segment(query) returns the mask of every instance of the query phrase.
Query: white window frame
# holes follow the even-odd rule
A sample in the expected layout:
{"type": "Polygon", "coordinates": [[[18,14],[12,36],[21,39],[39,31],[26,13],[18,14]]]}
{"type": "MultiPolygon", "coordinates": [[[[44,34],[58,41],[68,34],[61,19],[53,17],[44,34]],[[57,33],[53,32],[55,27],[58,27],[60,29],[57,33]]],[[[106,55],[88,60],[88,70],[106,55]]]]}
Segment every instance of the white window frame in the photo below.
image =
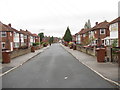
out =
{"type": "Polygon", "coordinates": [[[100,29],[100,34],[105,34],[105,29],[100,29]],[[104,31],[104,33],[101,32],[104,31]]]}
{"type": "Polygon", "coordinates": [[[5,49],[5,42],[0,43],[2,44],[2,49],[5,49]],[[3,46],[4,43],[4,48],[3,46]]]}
{"type": "Polygon", "coordinates": [[[2,37],[6,37],[7,36],[7,32],[3,31],[2,33],[1,31],[1,35],[2,37]],[[5,36],[2,35],[5,34],[5,36]]]}
{"type": "Polygon", "coordinates": [[[12,36],[12,32],[10,32],[10,36],[12,36]]]}

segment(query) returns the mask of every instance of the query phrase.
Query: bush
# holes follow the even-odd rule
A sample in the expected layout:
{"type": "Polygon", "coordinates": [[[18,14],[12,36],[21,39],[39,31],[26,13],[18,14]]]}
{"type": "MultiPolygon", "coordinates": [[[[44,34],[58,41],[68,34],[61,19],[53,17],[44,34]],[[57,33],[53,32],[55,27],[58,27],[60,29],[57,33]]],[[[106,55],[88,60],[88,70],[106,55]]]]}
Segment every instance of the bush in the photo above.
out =
{"type": "Polygon", "coordinates": [[[33,43],[32,46],[36,46],[36,43],[33,43]]]}
{"type": "Polygon", "coordinates": [[[115,39],[112,44],[112,47],[117,47],[117,43],[118,43],[117,39],[115,39]]]}
{"type": "Polygon", "coordinates": [[[36,46],[41,44],[38,42],[34,43],[31,45],[36,46]]]}
{"type": "Polygon", "coordinates": [[[36,42],[36,45],[40,45],[40,43],[38,42],[36,42]]]}
{"type": "Polygon", "coordinates": [[[43,42],[43,47],[46,47],[48,44],[48,42],[43,42]]]}

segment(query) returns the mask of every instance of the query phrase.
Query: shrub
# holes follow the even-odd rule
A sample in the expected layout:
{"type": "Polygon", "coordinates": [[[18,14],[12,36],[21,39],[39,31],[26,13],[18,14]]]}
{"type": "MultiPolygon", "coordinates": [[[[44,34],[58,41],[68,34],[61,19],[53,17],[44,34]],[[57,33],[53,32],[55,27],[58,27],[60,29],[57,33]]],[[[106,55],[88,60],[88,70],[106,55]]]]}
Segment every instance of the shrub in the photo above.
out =
{"type": "Polygon", "coordinates": [[[33,43],[32,46],[36,46],[36,43],[33,43]]]}
{"type": "Polygon", "coordinates": [[[38,42],[34,43],[31,45],[36,46],[41,44],[38,42]]]}
{"type": "Polygon", "coordinates": [[[112,47],[117,47],[117,39],[115,39],[112,44],[112,47]]]}

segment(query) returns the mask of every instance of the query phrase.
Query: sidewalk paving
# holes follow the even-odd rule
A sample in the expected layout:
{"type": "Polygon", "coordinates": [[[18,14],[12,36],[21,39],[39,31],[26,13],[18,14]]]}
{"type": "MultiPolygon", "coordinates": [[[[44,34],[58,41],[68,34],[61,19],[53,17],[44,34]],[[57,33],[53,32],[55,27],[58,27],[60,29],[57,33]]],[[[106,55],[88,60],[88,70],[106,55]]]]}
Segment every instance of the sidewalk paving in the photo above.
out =
{"type": "Polygon", "coordinates": [[[7,64],[0,64],[0,68],[1,72],[0,71],[0,76],[4,75],[9,72],[24,64],[25,63],[35,56],[39,54],[49,47],[48,45],[47,47],[45,47],[35,51],[36,52],[33,52],[20,56],[13,59],[11,59],[11,62],[7,64]]]}
{"type": "Polygon", "coordinates": [[[120,80],[119,82],[120,78],[118,74],[119,73],[118,70],[119,70],[118,65],[117,63],[108,62],[100,63],[97,62],[97,58],[94,56],[89,55],[85,53],[75,50],[71,49],[68,48],[70,47],[67,47],[61,44],[62,47],[66,49],[64,50],[66,50],[71,54],[83,64],[90,68],[92,70],[106,80],[107,80],[113,83],[118,85],[119,87],[120,85],[120,80]]]}

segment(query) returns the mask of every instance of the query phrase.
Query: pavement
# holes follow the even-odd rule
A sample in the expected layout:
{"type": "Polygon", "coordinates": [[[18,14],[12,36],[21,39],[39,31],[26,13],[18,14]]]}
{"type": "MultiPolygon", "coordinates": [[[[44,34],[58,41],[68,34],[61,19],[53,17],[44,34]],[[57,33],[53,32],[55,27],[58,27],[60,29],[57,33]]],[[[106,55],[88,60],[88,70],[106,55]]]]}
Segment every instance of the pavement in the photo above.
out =
{"type": "Polygon", "coordinates": [[[119,86],[120,86],[120,81],[119,72],[120,68],[119,68],[117,63],[109,62],[105,62],[101,63],[97,62],[97,58],[94,56],[89,55],[85,53],[81,52],[77,50],[69,49],[69,47],[67,47],[61,44],[62,47],[71,54],[83,64],[89,68],[100,76],[106,80],[119,86]]]}
{"type": "Polygon", "coordinates": [[[42,48],[38,50],[35,50],[35,52],[32,52],[18,57],[11,59],[11,62],[7,64],[0,64],[0,77],[8,73],[17,68],[21,66],[32,58],[36,56],[48,48],[50,47],[48,46],[43,48],[42,48]]]}

